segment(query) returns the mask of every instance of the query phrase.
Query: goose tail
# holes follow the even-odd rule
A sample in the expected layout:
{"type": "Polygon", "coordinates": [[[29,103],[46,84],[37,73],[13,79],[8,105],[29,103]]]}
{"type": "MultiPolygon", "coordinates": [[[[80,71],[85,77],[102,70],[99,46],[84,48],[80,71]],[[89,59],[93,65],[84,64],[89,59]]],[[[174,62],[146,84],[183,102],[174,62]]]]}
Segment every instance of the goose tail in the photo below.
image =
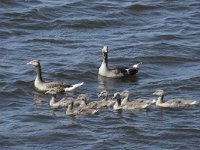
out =
{"type": "Polygon", "coordinates": [[[156,103],[156,99],[153,99],[151,102],[151,104],[155,104],[156,103]]]}
{"type": "Polygon", "coordinates": [[[135,69],[139,69],[141,64],[144,62],[140,62],[138,63],[133,65],[132,67],[135,69]]]}
{"type": "Polygon", "coordinates": [[[93,110],[92,114],[97,114],[99,110],[93,110]]]}
{"type": "Polygon", "coordinates": [[[142,106],[143,109],[147,108],[151,105],[148,104],[144,104],[146,105],[142,106]]]}
{"type": "Polygon", "coordinates": [[[192,103],[191,101],[191,105],[195,105],[199,103],[197,101],[193,101],[192,103]]]}
{"type": "Polygon", "coordinates": [[[65,93],[67,91],[71,91],[77,88],[78,87],[82,86],[84,83],[85,82],[80,82],[82,83],[75,84],[70,87],[65,88],[65,93]]]}

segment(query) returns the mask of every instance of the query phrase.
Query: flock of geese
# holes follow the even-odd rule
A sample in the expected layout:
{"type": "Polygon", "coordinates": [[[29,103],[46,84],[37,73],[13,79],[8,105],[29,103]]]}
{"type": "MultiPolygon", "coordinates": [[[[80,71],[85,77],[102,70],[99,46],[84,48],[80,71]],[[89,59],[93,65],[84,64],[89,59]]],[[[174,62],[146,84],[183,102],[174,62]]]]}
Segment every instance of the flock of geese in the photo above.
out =
{"type": "MultiPolygon", "coordinates": [[[[66,92],[71,91],[83,85],[83,82],[75,84],[67,84],[59,82],[50,82],[48,83],[43,80],[40,62],[37,60],[32,60],[26,64],[34,66],[36,73],[36,77],[34,83],[35,88],[39,91],[43,92],[52,96],[49,103],[53,109],[63,108],[67,108],[66,115],[75,116],[79,115],[94,114],[98,113],[100,110],[108,108],[113,108],[114,110],[118,110],[133,111],[146,109],[154,105],[159,107],[170,108],[175,108],[186,107],[198,104],[197,101],[181,99],[172,99],[164,102],[164,90],[156,90],[153,94],[158,97],[156,100],[143,99],[139,99],[129,100],[129,91],[125,90],[126,91],[118,92],[114,93],[113,97],[111,98],[108,97],[108,91],[104,90],[100,92],[99,96],[101,100],[92,101],[88,101],[86,94],[81,94],[76,97],[78,98],[65,97],[60,100],[56,100],[56,95],[61,92],[66,92]]],[[[105,77],[116,78],[125,77],[133,75],[137,74],[142,63],[141,62],[130,67],[125,67],[119,68],[121,67],[110,69],[108,66],[108,47],[104,46],[102,50],[103,60],[98,72],[98,74],[105,77]]]]}

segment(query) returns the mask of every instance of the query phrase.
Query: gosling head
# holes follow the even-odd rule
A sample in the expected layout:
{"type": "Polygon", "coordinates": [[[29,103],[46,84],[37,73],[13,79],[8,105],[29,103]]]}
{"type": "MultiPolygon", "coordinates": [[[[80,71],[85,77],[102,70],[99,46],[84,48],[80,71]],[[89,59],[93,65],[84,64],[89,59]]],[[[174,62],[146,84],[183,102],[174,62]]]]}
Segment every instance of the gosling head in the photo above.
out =
{"type": "Polygon", "coordinates": [[[124,90],[124,91],[120,93],[120,96],[127,97],[129,96],[129,91],[128,90],[124,90]]]}
{"type": "Polygon", "coordinates": [[[28,61],[27,65],[34,65],[32,66],[38,67],[40,64],[39,60],[33,60],[29,62],[28,61]]]}
{"type": "Polygon", "coordinates": [[[104,90],[100,92],[98,96],[98,97],[107,98],[108,94],[109,93],[105,90],[104,90]]]}
{"type": "Polygon", "coordinates": [[[78,96],[76,100],[79,101],[87,101],[87,96],[85,94],[82,94],[78,95],[78,96]]]}
{"type": "Polygon", "coordinates": [[[153,95],[158,96],[164,96],[164,90],[156,90],[153,94],[153,95]]]}

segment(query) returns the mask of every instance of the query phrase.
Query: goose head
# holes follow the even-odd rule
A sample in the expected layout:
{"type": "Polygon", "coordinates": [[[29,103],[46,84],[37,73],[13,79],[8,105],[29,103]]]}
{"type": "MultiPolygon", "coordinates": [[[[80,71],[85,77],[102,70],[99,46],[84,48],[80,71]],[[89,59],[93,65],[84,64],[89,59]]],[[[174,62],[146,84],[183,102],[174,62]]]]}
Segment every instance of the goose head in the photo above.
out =
{"type": "Polygon", "coordinates": [[[153,94],[153,95],[158,96],[164,96],[164,90],[163,90],[159,89],[161,90],[156,90],[153,94]]]}
{"type": "Polygon", "coordinates": [[[28,61],[27,65],[31,65],[35,67],[41,66],[40,65],[40,64],[39,60],[33,60],[29,62],[28,61]]]}
{"type": "Polygon", "coordinates": [[[108,47],[106,46],[105,45],[102,49],[102,53],[108,53],[108,47]]]}
{"type": "Polygon", "coordinates": [[[103,57],[103,62],[107,64],[108,62],[108,47],[106,46],[105,45],[102,49],[103,57]]]}

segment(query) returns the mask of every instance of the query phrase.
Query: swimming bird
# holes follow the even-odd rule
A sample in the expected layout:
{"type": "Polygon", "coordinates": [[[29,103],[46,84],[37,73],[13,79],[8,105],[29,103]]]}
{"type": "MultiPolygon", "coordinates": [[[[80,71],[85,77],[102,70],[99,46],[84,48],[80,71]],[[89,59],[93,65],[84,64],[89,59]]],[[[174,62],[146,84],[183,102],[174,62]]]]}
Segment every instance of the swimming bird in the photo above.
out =
{"type": "Polygon", "coordinates": [[[175,108],[186,107],[198,104],[198,102],[196,101],[191,100],[179,99],[172,99],[165,102],[164,102],[163,98],[164,100],[164,90],[157,90],[152,94],[159,97],[158,98],[156,102],[156,106],[160,107],[171,108],[175,108]]]}
{"type": "Polygon", "coordinates": [[[31,65],[35,67],[36,75],[36,77],[34,82],[34,86],[40,91],[44,92],[48,91],[52,89],[54,89],[58,92],[62,92],[71,91],[84,84],[83,82],[77,84],[73,84],[73,85],[57,82],[55,81],[47,83],[43,81],[42,74],[40,62],[37,60],[33,60],[29,62],[26,64],[31,65]]]}
{"type": "Polygon", "coordinates": [[[104,46],[102,50],[103,58],[103,60],[98,72],[99,75],[107,77],[116,78],[123,77],[131,75],[135,75],[138,71],[139,69],[139,66],[143,63],[141,62],[139,63],[134,65],[131,67],[119,67],[111,69],[109,69],[108,64],[108,47],[106,46],[104,46]]]}
{"type": "Polygon", "coordinates": [[[83,115],[96,114],[98,113],[98,109],[94,109],[84,108],[74,108],[74,103],[75,102],[71,101],[66,111],[66,115],[73,116],[83,115]]]}
{"type": "Polygon", "coordinates": [[[55,109],[70,106],[68,105],[72,102],[71,101],[75,100],[71,97],[65,97],[58,101],[56,101],[56,94],[57,94],[55,90],[50,90],[48,91],[44,94],[48,94],[52,95],[52,97],[49,103],[50,107],[55,109]]]}
{"type": "Polygon", "coordinates": [[[117,93],[114,93],[114,95],[112,99],[115,99],[116,101],[114,105],[113,104],[113,109],[116,110],[122,110],[123,108],[121,104],[121,97],[119,92],[115,92],[117,93]]]}
{"type": "Polygon", "coordinates": [[[113,103],[116,102],[112,100],[108,100],[108,92],[104,90],[101,93],[100,91],[99,97],[103,98],[101,99],[103,100],[99,100],[88,102],[87,98],[85,94],[80,94],[77,98],[76,100],[79,101],[81,109],[82,108],[86,108],[101,109],[110,107],[115,104],[113,103]]]}
{"type": "Polygon", "coordinates": [[[132,111],[144,109],[149,107],[149,104],[143,103],[142,103],[139,101],[135,102],[131,104],[131,103],[122,104],[121,98],[121,94],[120,92],[116,92],[113,97],[113,99],[117,100],[116,101],[113,107],[114,110],[118,110],[122,109],[123,110],[132,111]]]}
{"type": "Polygon", "coordinates": [[[88,100],[86,94],[82,94],[78,95],[78,96],[76,100],[77,103],[79,103],[79,107],[82,108],[87,108],[92,109],[90,108],[95,109],[96,109],[98,104],[98,101],[96,101],[88,102],[88,100]]]}
{"type": "Polygon", "coordinates": [[[148,104],[146,105],[150,106],[156,102],[155,100],[141,99],[143,98],[137,99],[132,100],[134,101],[129,101],[129,96],[130,94],[128,90],[125,90],[121,92],[120,95],[120,96],[124,97],[122,100],[121,105],[130,105],[128,106],[135,105],[143,105],[148,104]]]}
{"type": "Polygon", "coordinates": [[[102,107],[110,107],[114,105],[115,101],[114,100],[108,99],[108,92],[105,90],[104,90],[100,92],[98,96],[99,97],[103,99],[101,100],[100,100],[98,105],[99,105],[100,108],[102,104],[102,107]]]}

